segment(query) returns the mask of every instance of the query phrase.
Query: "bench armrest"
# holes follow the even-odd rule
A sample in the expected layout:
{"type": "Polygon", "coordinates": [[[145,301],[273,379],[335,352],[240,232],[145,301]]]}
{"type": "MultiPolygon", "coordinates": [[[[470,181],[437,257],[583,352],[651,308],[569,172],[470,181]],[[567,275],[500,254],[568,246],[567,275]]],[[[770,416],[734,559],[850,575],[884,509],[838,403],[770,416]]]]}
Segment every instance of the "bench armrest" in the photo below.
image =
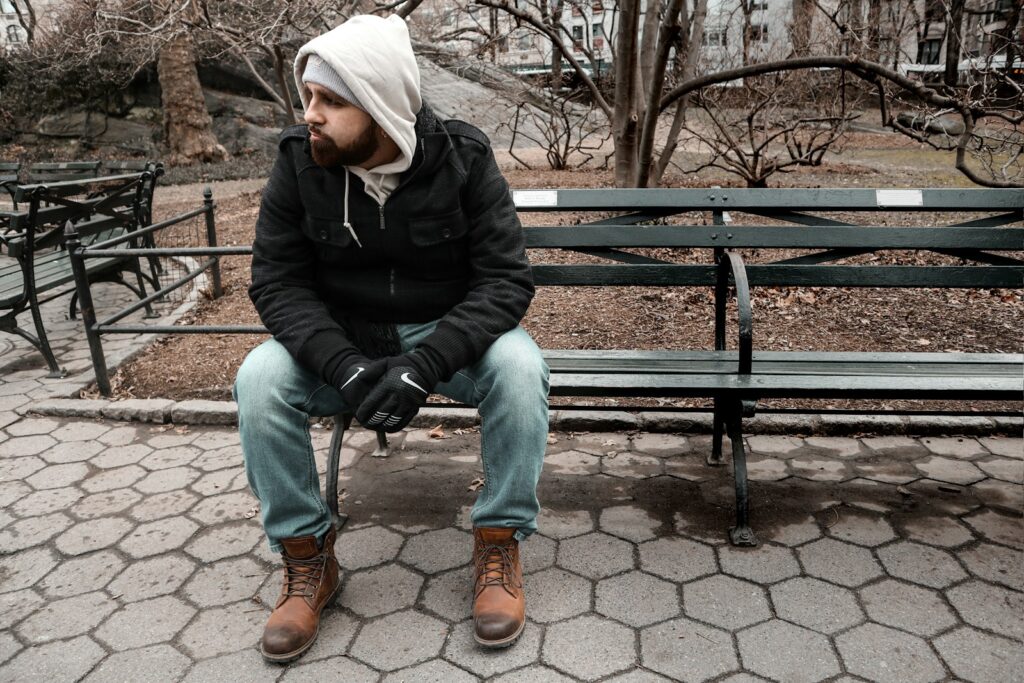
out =
{"type": "Polygon", "coordinates": [[[752,366],[752,313],[749,286],[744,263],[739,253],[727,249],[723,254],[717,265],[717,277],[715,303],[716,307],[716,350],[725,350],[725,323],[726,301],[730,274],[736,287],[739,323],[739,362],[738,373],[743,374],[750,374],[752,366]]]}

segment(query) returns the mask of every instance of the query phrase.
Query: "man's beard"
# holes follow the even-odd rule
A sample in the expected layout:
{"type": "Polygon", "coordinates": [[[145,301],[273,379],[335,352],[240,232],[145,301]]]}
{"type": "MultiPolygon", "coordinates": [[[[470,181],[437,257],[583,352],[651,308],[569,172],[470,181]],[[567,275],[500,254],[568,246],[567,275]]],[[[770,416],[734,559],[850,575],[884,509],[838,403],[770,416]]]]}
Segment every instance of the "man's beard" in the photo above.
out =
{"type": "Polygon", "coordinates": [[[357,166],[369,159],[375,154],[379,146],[375,134],[376,123],[371,122],[359,136],[343,148],[339,147],[333,140],[318,129],[312,129],[321,137],[317,139],[311,139],[311,151],[315,163],[321,167],[328,168],[340,165],[345,166],[357,166]]]}

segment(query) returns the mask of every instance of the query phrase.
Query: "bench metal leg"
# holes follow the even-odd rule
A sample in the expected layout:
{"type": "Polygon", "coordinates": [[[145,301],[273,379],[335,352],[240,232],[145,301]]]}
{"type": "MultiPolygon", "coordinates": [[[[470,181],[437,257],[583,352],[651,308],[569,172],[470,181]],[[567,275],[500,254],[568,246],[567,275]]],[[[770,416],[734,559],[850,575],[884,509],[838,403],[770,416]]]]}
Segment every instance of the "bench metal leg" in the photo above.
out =
{"type": "Polygon", "coordinates": [[[729,537],[732,544],[738,546],[754,546],[758,545],[758,540],[749,523],[749,505],[745,450],[743,445],[742,428],[742,414],[740,405],[736,405],[734,409],[730,410],[727,420],[728,431],[732,446],[733,466],[734,470],[736,505],[736,525],[729,528],[729,537]]]}
{"type": "MultiPolygon", "coordinates": [[[[327,465],[327,479],[325,489],[325,494],[327,506],[330,512],[334,528],[340,530],[348,519],[347,515],[339,513],[338,494],[338,481],[340,466],[340,458],[345,432],[350,428],[354,415],[345,413],[340,413],[334,416],[334,429],[330,444],[327,465]]],[[[382,430],[377,433],[378,446],[373,455],[379,457],[380,452],[386,457],[388,447],[387,436],[382,430]]]]}
{"type": "Polygon", "coordinates": [[[724,400],[719,398],[714,398],[713,426],[713,437],[711,453],[706,457],[706,464],[710,466],[720,466],[724,464],[722,455],[723,437],[723,433],[725,429],[725,417],[723,407],[724,400]]]}
{"type": "Polygon", "coordinates": [[[33,319],[37,337],[34,338],[18,328],[13,329],[33,344],[43,355],[49,371],[45,377],[49,378],[61,378],[67,375],[66,370],[60,367],[57,362],[50,346],[43,323],[39,306],[33,287],[29,295],[31,304],[29,308],[33,319]]]}

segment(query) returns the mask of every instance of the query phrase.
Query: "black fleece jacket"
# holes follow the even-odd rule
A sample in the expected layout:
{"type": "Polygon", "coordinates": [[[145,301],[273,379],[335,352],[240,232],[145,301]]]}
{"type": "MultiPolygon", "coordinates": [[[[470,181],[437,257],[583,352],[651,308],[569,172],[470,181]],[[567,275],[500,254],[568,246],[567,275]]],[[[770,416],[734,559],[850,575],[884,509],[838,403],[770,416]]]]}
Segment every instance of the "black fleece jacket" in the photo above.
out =
{"type": "Polygon", "coordinates": [[[362,181],[343,167],[324,169],[312,162],[306,125],[290,126],[281,132],[278,157],[262,196],[253,249],[251,298],[265,326],[299,362],[328,381],[340,357],[358,351],[351,336],[352,323],[416,323],[441,318],[436,330],[417,346],[441,380],[448,380],[458,369],[475,363],[499,336],[519,324],[535,292],[523,234],[507,183],[497,167],[487,136],[462,121],[440,121],[424,103],[416,122],[417,146],[413,162],[383,206],[365,193],[362,181]],[[358,241],[343,224],[346,175],[349,183],[349,219],[358,241]]]}

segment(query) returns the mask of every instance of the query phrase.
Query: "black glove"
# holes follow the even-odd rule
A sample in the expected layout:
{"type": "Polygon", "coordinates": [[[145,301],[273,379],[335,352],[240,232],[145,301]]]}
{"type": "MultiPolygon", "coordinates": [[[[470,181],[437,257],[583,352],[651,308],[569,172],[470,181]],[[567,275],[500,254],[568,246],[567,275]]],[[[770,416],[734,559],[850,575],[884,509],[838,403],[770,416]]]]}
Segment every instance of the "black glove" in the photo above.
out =
{"type": "Polygon", "coordinates": [[[354,413],[362,404],[370,392],[387,370],[387,359],[370,360],[362,356],[357,356],[344,366],[336,369],[332,377],[332,383],[338,390],[342,397],[346,410],[354,413]]]}
{"type": "Polygon", "coordinates": [[[356,413],[357,420],[366,428],[389,432],[397,432],[406,427],[426,402],[437,380],[427,364],[414,352],[387,359],[387,371],[366,397],[356,413]]]}

